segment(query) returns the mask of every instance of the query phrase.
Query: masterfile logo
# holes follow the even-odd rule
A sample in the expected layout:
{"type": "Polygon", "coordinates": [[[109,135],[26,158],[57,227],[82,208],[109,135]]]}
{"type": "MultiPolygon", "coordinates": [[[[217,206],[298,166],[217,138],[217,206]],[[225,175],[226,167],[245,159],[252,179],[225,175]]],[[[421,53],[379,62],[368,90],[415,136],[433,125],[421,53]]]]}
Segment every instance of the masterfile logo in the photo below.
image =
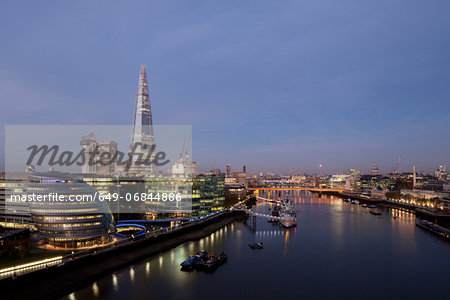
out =
{"type": "Polygon", "coordinates": [[[109,205],[97,205],[95,209],[124,213],[184,213],[192,211],[192,177],[196,172],[195,164],[191,160],[191,126],[159,126],[155,125],[148,129],[143,128],[138,137],[131,126],[103,125],[91,126],[87,125],[67,126],[6,126],[6,178],[12,184],[5,193],[8,208],[14,210],[22,203],[30,204],[32,209],[39,210],[43,204],[46,209],[60,205],[62,209],[73,209],[75,205],[83,203],[102,202],[109,205]],[[63,206],[65,202],[73,204],[63,206]]]}
{"type": "Polygon", "coordinates": [[[135,160],[135,164],[149,166],[153,164],[158,167],[166,165],[171,161],[166,159],[166,153],[162,151],[155,152],[156,145],[155,144],[148,146],[140,142],[137,142],[132,145],[131,151],[127,154],[117,150],[113,152],[109,151],[101,151],[97,144],[92,152],[86,153],[84,148],[80,150],[78,154],[71,151],[60,151],[60,148],[57,144],[50,147],[47,145],[33,145],[27,148],[30,152],[26,165],[29,166],[41,166],[46,159],[49,166],[69,166],[73,165],[82,166],[86,165],[93,166],[97,164],[103,166],[110,166],[115,164],[118,166],[124,166],[125,172],[129,171],[135,156],[139,157],[135,160]],[[137,151],[138,147],[146,151],[149,147],[147,153],[139,152],[137,151]],[[125,156],[128,156],[127,160],[123,161],[125,156]]]}

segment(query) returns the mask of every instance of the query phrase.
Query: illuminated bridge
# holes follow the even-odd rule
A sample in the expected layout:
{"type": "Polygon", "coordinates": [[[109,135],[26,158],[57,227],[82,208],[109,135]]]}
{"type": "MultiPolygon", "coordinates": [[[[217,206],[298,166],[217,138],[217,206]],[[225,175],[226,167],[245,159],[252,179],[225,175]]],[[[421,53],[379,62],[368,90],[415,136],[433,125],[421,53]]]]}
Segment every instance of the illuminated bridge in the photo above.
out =
{"type": "Polygon", "coordinates": [[[298,190],[301,191],[322,192],[341,192],[345,191],[342,189],[322,188],[312,187],[256,187],[252,188],[248,188],[248,190],[261,191],[285,191],[289,190],[290,191],[294,191],[298,190]]]}

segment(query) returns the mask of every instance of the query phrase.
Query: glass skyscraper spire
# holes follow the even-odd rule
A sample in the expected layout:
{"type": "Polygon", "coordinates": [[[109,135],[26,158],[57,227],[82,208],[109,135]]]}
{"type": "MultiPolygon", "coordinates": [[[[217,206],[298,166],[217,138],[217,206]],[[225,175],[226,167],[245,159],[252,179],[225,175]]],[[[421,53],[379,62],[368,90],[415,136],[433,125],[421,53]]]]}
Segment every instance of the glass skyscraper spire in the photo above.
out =
{"type": "MultiPolygon", "coordinates": [[[[154,142],[152,118],[148,86],[148,81],[146,71],[146,67],[142,64],[140,72],[138,87],[136,97],[133,124],[130,152],[135,147],[134,153],[141,154],[142,159],[146,158],[154,142]]],[[[136,165],[135,163],[131,170],[134,173],[143,175],[146,174],[153,173],[153,165],[136,165]]],[[[136,154],[133,158],[134,162],[137,160],[138,156],[136,154]]]]}

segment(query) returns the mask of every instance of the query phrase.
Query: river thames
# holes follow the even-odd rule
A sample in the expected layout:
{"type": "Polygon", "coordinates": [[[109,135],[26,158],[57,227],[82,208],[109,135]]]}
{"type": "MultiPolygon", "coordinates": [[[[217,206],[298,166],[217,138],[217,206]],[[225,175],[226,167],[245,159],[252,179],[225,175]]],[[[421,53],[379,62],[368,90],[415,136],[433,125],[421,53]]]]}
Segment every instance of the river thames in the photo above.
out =
{"type": "MultiPolygon", "coordinates": [[[[414,214],[394,209],[384,209],[381,216],[370,215],[368,208],[344,202],[340,198],[327,196],[316,197],[308,191],[279,195],[295,200],[298,226],[287,230],[258,217],[255,229],[251,217],[246,223],[235,222],[200,240],[187,243],[104,277],[92,284],[63,298],[80,300],[91,299],[222,299],[245,298],[266,299],[270,298],[289,299],[357,298],[361,299],[436,298],[447,298],[450,266],[450,244],[416,226],[414,214]],[[228,261],[212,273],[180,271],[180,264],[189,254],[193,254],[202,249],[217,253],[223,251],[228,254],[228,261]],[[247,243],[261,240],[264,244],[263,250],[252,250],[247,243]]],[[[252,209],[261,213],[270,214],[270,203],[259,202],[252,209]]],[[[266,198],[270,195],[260,194],[266,198]]]]}

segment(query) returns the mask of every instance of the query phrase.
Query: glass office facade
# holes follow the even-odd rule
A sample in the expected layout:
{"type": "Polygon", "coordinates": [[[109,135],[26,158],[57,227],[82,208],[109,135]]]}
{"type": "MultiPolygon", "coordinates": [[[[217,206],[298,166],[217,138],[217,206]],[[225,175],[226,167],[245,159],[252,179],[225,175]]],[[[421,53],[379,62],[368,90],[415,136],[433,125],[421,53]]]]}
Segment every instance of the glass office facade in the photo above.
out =
{"type": "Polygon", "coordinates": [[[29,175],[29,180],[26,191],[27,195],[35,195],[35,200],[40,195],[56,195],[65,197],[66,201],[52,201],[49,199],[46,201],[29,201],[30,212],[36,228],[41,236],[45,238],[52,244],[60,246],[69,246],[78,247],[91,246],[109,241],[109,237],[114,231],[114,224],[112,215],[108,206],[105,202],[98,201],[95,197],[95,189],[83,181],[70,176],[64,173],[52,172],[47,173],[34,173],[29,175]]]}

